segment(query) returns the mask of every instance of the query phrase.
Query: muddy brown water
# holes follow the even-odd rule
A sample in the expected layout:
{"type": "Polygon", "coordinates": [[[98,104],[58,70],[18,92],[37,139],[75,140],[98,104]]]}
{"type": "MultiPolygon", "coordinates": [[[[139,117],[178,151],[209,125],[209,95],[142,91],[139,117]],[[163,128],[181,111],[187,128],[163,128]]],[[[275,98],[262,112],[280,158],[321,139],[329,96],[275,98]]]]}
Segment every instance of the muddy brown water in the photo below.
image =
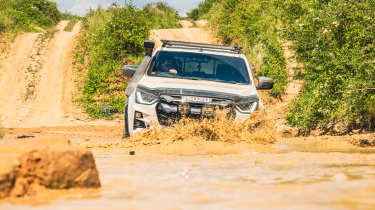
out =
{"type": "MultiPolygon", "coordinates": [[[[186,148],[175,149],[168,154],[161,152],[156,148],[153,150],[148,147],[132,148],[93,149],[103,188],[94,191],[82,190],[62,191],[55,196],[28,198],[24,200],[8,200],[0,204],[0,209],[9,210],[32,207],[37,209],[213,209],[375,209],[375,149],[361,149],[350,146],[344,141],[327,141],[323,139],[303,141],[299,139],[290,139],[271,145],[260,145],[246,152],[222,154],[215,154],[211,152],[204,154],[198,154],[181,155],[186,148]],[[129,155],[130,150],[135,150],[135,155],[129,155]]],[[[85,138],[72,138],[73,143],[84,144],[85,138]]],[[[109,142],[113,140],[102,140],[109,142]]]]}

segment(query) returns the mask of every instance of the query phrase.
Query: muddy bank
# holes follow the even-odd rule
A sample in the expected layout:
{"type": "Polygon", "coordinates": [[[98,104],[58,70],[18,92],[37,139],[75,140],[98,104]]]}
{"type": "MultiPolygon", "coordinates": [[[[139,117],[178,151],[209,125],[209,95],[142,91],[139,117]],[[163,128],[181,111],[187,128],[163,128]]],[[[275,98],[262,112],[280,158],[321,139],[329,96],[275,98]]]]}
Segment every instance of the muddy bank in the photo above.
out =
{"type": "Polygon", "coordinates": [[[0,142],[0,154],[1,158],[0,177],[0,199],[8,197],[19,197],[35,195],[40,191],[47,189],[93,188],[101,187],[98,173],[93,155],[90,151],[70,145],[70,142],[64,139],[52,138],[44,138],[32,140],[4,141],[0,142]]]}

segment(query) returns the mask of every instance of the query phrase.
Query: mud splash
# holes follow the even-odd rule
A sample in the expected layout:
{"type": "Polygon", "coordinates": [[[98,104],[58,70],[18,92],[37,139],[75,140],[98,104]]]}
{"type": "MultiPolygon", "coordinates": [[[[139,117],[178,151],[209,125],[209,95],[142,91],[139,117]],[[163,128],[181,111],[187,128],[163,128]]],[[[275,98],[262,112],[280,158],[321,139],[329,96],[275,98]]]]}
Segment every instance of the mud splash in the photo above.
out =
{"type": "Polygon", "coordinates": [[[244,148],[254,147],[254,145],[270,145],[276,142],[277,138],[276,130],[268,116],[262,111],[253,113],[251,118],[243,122],[236,122],[233,118],[228,118],[226,112],[222,111],[217,113],[214,119],[201,119],[203,120],[183,119],[170,127],[172,128],[165,128],[155,124],[151,130],[140,132],[125,140],[95,143],[96,142],[87,142],[86,147],[94,149],[103,149],[107,150],[123,148],[140,151],[152,151],[171,154],[227,154],[245,152],[244,148]]]}
{"type": "Polygon", "coordinates": [[[170,143],[177,141],[182,141],[194,138],[204,141],[217,141],[231,143],[238,143],[242,142],[251,143],[262,143],[266,144],[275,142],[276,136],[276,132],[264,113],[260,112],[254,113],[251,118],[250,118],[244,122],[237,122],[232,118],[228,118],[225,111],[222,111],[217,113],[213,120],[206,119],[200,120],[184,119],[173,125],[173,129],[168,129],[158,126],[151,130],[136,134],[128,140],[134,142],[149,142],[152,144],[159,144],[163,141],[170,143]]]}

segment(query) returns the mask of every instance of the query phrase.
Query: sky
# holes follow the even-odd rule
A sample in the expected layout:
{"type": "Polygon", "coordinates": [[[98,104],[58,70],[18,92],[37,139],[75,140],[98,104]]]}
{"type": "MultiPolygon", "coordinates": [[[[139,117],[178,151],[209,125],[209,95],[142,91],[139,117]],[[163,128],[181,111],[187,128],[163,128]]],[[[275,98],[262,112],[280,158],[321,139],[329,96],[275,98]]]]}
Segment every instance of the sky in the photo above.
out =
{"type": "MultiPolygon", "coordinates": [[[[117,3],[122,5],[126,0],[51,0],[56,2],[58,7],[60,11],[65,12],[69,12],[73,14],[83,15],[91,8],[96,9],[100,4],[104,8],[106,8],[113,3],[117,3]]],[[[190,10],[197,7],[199,3],[204,0],[133,0],[133,1],[137,7],[141,8],[148,3],[163,1],[167,3],[178,11],[180,16],[184,16],[190,10]]]]}

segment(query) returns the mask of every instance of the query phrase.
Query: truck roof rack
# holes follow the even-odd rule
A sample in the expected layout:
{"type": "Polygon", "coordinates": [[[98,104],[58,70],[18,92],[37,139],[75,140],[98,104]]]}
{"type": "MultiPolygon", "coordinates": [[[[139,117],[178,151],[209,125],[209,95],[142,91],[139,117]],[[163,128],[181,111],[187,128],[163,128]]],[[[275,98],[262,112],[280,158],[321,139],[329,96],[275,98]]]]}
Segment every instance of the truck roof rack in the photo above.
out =
{"type": "Polygon", "coordinates": [[[176,41],[170,40],[161,40],[162,44],[162,47],[173,48],[193,49],[207,50],[223,52],[229,52],[233,53],[240,54],[242,47],[234,46],[228,46],[212,44],[197,43],[191,42],[176,41]]]}

